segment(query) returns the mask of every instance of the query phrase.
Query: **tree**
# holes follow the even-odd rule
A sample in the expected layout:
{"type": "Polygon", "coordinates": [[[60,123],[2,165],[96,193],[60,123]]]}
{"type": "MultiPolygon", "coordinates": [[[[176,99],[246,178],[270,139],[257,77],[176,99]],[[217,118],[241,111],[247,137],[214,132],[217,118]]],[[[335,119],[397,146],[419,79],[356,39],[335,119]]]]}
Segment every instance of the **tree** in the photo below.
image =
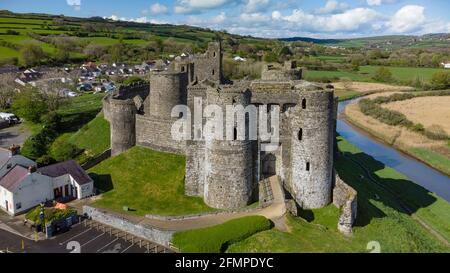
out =
{"type": "Polygon", "coordinates": [[[12,104],[12,108],[18,116],[30,121],[36,123],[40,121],[41,117],[49,111],[45,98],[40,92],[35,89],[26,89],[16,95],[12,104]]]}
{"type": "Polygon", "coordinates": [[[450,88],[450,72],[444,71],[440,71],[433,74],[433,75],[431,79],[431,85],[433,89],[445,89],[450,88]]]}
{"type": "Polygon", "coordinates": [[[381,82],[389,82],[393,80],[392,74],[390,70],[384,67],[381,67],[377,69],[373,77],[374,80],[381,82]]]}
{"type": "Polygon", "coordinates": [[[81,151],[78,147],[73,144],[62,139],[57,139],[52,145],[50,149],[50,155],[56,160],[60,162],[72,159],[78,155],[81,151]]]}
{"type": "Polygon", "coordinates": [[[90,43],[84,48],[83,53],[87,55],[89,58],[94,59],[100,59],[103,55],[107,53],[107,49],[104,46],[92,43],[90,43]]]}
{"type": "Polygon", "coordinates": [[[20,53],[24,62],[26,66],[33,66],[39,64],[45,56],[45,54],[40,46],[39,46],[35,44],[24,44],[20,50],[20,53]]]}
{"type": "Polygon", "coordinates": [[[3,73],[5,74],[0,74],[0,109],[9,107],[12,101],[13,95],[14,97],[15,83],[15,74],[13,73],[3,73]]]}

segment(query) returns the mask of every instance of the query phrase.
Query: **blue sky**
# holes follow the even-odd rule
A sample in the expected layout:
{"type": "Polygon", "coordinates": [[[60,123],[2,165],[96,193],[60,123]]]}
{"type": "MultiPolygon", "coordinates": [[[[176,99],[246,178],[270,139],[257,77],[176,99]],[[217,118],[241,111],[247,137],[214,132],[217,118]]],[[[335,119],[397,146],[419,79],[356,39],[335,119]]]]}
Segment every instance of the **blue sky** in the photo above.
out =
{"type": "Polygon", "coordinates": [[[146,0],[0,0],[0,9],[6,9],[16,12],[36,12],[84,17],[98,16],[121,20],[158,23],[185,24],[215,29],[226,30],[231,33],[273,38],[299,36],[306,36],[320,38],[345,38],[393,34],[418,34],[444,32],[450,32],[450,1],[446,0],[292,0],[279,1],[271,0],[158,0],[154,1],[146,0]]]}

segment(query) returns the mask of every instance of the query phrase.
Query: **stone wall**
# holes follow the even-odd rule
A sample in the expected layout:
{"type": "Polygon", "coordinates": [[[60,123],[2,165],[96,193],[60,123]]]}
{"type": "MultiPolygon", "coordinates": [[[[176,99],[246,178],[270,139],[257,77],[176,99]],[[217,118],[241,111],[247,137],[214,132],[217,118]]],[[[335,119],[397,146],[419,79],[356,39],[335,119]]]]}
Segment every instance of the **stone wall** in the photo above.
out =
{"type": "Polygon", "coordinates": [[[338,230],[344,234],[349,235],[352,233],[352,227],[356,219],[357,215],[357,192],[343,181],[336,175],[335,181],[335,186],[333,190],[333,204],[337,207],[341,209],[341,213],[338,224],[338,230]]]}
{"type": "Polygon", "coordinates": [[[126,219],[106,212],[99,209],[88,206],[83,206],[83,213],[87,214],[92,220],[96,221],[101,223],[134,235],[142,238],[159,244],[168,247],[174,233],[174,231],[164,230],[158,229],[154,227],[144,226],[134,223],[133,223],[126,219]]]}
{"type": "Polygon", "coordinates": [[[136,142],[136,118],[137,110],[134,102],[132,99],[128,99],[124,100],[111,97],[109,100],[109,118],[111,130],[111,150],[112,156],[117,155],[135,146],[136,142]]]}
{"type": "Polygon", "coordinates": [[[88,161],[81,165],[81,167],[85,170],[87,170],[94,167],[102,162],[107,159],[111,157],[111,149],[108,149],[102,153],[88,160],[88,161]]]}
{"type": "Polygon", "coordinates": [[[147,147],[158,151],[174,153],[181,154],[185,154],[186,146],[185,141],[177,141],[172,138],[171,130],[173,123],[176,120],[172,119],[166,120],[144,115],[136,115],[136,144],[142,146],[147,147]]]}
{"type": "Polygon", "coordinates": [[[302,208],[307,209],[323,208],[332,202],[333,160],[334,134],[332,130],[334,129],[333,116],[333,93],[329,90],[317,90],[313,91],[300,91],[300,103],[290,111],[291,141],[291,166],[292,172],[290,184],[293,190],[292,194],[294,198],[302,208]]]}

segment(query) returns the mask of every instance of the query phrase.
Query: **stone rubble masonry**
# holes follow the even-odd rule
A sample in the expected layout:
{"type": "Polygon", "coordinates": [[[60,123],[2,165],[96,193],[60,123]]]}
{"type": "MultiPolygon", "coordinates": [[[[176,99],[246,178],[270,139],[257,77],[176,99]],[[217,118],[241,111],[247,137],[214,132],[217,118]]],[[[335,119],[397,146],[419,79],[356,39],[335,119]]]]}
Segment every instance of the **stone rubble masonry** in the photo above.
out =
{"type": "Polygon", "coordinates": [[[83,213],[85,214],[93,220],[98,222],[112,227],[156,243],[164,246],[169,247],[174,231],[158,229],[154,227],[140,225],[140,224],[133,223],[128,220],[112,214],[103,211],[99,209],[88,206],[83,206],[83,213]]]}
{"type": "MultiPolygon", "coordinates": [[[[336,149],[335,136],[337,113],[337,102],[332,87],[312,83],[302,80],[302,70],[297,68],[295,62],[289,61],[282,65],[268,66],[264,68],[262,79],[251,81],[246,80],[229,83],[223,79],[222,62],[223,55],[220,43],[212,43],[205,54],[191,56],[185,58],[177,57],[166,71],[151,73],[150,84],[141,84],[121,88],[117,94],[108,96],[103,102],[104,117],[111,123],[112,154],[116,155],[135,145],[145,146],[160,151],[186,155],[185,193],[190,196],[201,196],[209,206],[222,209],[240,209],[260,198],[259,182],[266,174],[274,172],[279,176],[284,188],[301,208],[308,209],[325,207],[333,201],[334,173],[333,158],[336,149]],[[173,105],[186,104],[192,113],[192,124],[194,124],[194,97],[202,98],[204,108],[209,104],[216,104],[223,108],[228,104],[278,105],[281,111],[280,116],[281,125],[279,147],[277,151],[269,152],[261,151],[262,142],[258,141],[212,141],[203,139],[192,141],[176,141],[172,139],[171,132],[172,123],[178,118],[170,118],[173,105]]],[[[192,137],[200,135],[202,129],[192,126],[191,131],[192,137]]],[[[202,118],[202,125],[206,124],[206,117],[202,118]]],[[[356,199],[347,206],[355,206],[356,199]]]]}
{"type": "Polygon", "coordinates": [[[333,190],[333,204],[337,207],[341,209],[341,214],[338,223],[338,230],[342,233],[348,235],[352,235],[352,227],[356,219],[357,215],[357,192],[351,187],[343,181],[342,181],[338,175],[336,175],[336,184],[333,190]]]}

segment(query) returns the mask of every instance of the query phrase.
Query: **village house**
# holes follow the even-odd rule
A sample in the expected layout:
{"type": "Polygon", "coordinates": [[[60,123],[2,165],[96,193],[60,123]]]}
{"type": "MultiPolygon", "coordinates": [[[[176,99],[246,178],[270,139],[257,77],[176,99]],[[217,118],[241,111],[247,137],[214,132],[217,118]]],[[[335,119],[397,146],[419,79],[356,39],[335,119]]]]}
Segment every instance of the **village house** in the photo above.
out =
{"type": "Polygon", "coordinates": [[[442,66],[446,69],[450,69],[450,62],[444,62],[446,63],[441,63],[442,66]]]}
{"type": "Polygon", "coordinates": [[[0,152],[0,208],[12,215],[17,215],[27,211],[42,203],[54,200],[59,200],[66,201],[74,199],[82,199],[94,195],[94,182],[76,162],[72,160],[37,169],[35,162],[27,158],[17,154],[19,149],[18,146],[12,146],[9,151],[1,149],[0,152]]]}

